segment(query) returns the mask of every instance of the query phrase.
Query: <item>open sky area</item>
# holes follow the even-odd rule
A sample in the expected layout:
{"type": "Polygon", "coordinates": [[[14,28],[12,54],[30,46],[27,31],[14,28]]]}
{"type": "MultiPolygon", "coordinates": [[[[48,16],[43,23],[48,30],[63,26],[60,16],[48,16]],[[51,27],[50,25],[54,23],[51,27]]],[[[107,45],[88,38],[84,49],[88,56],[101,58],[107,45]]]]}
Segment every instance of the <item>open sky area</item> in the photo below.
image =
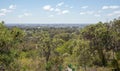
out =
{"type": "Polygon", "coordinates": [[[87,23],[95,23],[100,21],[105,22],[115,18],[118,18],[120,15],[120,0],[0,0],[0,21],[2,20],[6,22],[7,23],[39,23],[43,24],[56,23],[82,23],[80,24],[87,23]]]}

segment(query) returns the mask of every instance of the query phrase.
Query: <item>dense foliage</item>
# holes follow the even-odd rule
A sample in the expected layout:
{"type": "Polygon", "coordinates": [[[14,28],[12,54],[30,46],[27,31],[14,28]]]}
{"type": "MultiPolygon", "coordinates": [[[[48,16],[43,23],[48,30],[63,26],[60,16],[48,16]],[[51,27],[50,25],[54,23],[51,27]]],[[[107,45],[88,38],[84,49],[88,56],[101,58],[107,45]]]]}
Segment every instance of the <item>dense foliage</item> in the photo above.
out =
{"type": "Polygon", "coordinates": [[[96,24],[92,24],[87,26],[83,28],[79,28],[73,27],[74,28],[69,27],[65,28],[61,28],[47,27],[37,28],[25,29],[27,28],[21,29],[16,27],[10,28],[5,27],[3,22],[0,23],[0,71],[2,70],[11,71],[65,71],[65,69],[69,68],[73,71],[85,71],[89,70],[106,71],[110,71],[114,70],[116,71],[120,71],[120,23],[120,18],[116,19],[112,21],[105,23],[100,22],[96,24]]]}

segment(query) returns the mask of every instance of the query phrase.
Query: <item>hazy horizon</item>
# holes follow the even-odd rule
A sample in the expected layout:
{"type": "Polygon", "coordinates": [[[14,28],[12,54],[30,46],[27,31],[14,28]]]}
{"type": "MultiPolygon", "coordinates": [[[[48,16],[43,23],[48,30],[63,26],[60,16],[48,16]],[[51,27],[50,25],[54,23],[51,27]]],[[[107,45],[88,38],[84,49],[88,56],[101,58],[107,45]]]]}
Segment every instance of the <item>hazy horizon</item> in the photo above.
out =
{"type": "Polygon", "coordinates": [[[7,24],[22,24],[20,25],[25,24],[32,24],[30,25],[39,24],[37,25],[42,24],[44,24],[42,25],[47,24],[82,24],[80,25],[85,24],[97,24],[95,23],[4,23],[7,24]]]}

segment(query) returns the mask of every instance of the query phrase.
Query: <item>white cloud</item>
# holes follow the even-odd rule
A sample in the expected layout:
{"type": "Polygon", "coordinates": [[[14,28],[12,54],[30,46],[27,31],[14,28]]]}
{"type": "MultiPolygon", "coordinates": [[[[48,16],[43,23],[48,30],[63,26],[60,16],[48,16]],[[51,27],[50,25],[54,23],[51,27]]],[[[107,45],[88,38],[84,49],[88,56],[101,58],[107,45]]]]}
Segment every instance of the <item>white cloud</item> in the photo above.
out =
{"type": "Polygon", "coordinates": [[[84,12],[80,12],[80,16],[81,15],[87,14],[84,12]]]}
{"type": "Polygon", "coordinates": [[[43,9],[49,11],[51,8],[51,6],[49,5],[47,5],[43,7],[43,9]]]}
{"type": "Polygon", "coordinates": [[[69,13],[69,10],[64,10],[63,9],[62,14],[66,14],[69,13]]]}
{"type": "Polygon", "coordinates": [[[5,16],[7,14],[3,13],[0,13],[0,16],[5,16]]]}
{"type": "Polygon", "coordinates": [[[73,6],[66,5],[63,7],[70,8],[71,8],[72,10],[73,6]]]}
{"type": "Polygon", "coordinates": [[[61,2],[57,4],[56,7],[61,6],[65,3],[63,2],[61,2]]]}
{"type": "Polygon", "coordinates": [[[0,11],[3,13],[13,12],[12,11],[12,10],[5,9],[1,9],[0,11]]]}
{"type": "Polygon", "coordinates": [[[80,8],[84,9],[88,8],[88,6],[83,6],[80,8]]]}
{"type": "Polygon", "coordinates": [[[11,10],[5,9],[1,9],[0,12],[0,16],[4,16],[8,13],[13,11],[11,10]]]}
{"type": "Polygon", "coordinates": [[[80,12],[80,16],[81,15],[87,14],[90,15],[94,14],[94,11],[88,11],[84,12],[80,12]]]}
{"type": "Polygon", "coordinates": [[[110,7],[106,6],[103,6],[102,9],[108,9],[110,7]]]}
{"type": "Polygon", "coordinates": [[[111,16],[120,15],[120,10],[116,11],[113,12],[108,14],[107,16],[111,16]]]}
{"type": "Polygon", "coordinates": [[[9,9],[16,9],[16,5],[11,5],[10,4],[9,9]]]}
{"type": "MultiPolygon", "coordinates": [[[[62,8],[62,4],[63,6],[64,2],[62,2],[58,3],[55,7],[50,6],[52,5],[47,5],[43,6],[43,10],[48,11],[52,11],[54,14],[55,16],[55,14],[58,15],[66,14],[70,12],[69,9],[74,7],[66,5],[64,5],[64,11],[62,8]],[[66,10],[65,11],[65,9],[66,9],[66,10]]],[[[50,15],[49,14],[49,16],[50,16],[50,15]]]]}
{"type": "Polygon", "coordinates": [[[16,5],[10,5],[7,10],[7,8],[1,9],[0,10],[0,16],[4,16],[8,13],[13,12],[14,9],[16,9],[16,5]]]}
{"type": "Polygon", "coordinates": [[[54,9],[55,8],[50,8],[50,11],[53,11],[54,9]]]}
{"type": "Polygon", "coordinates": [[[28,16],[32,16],[32,14],[30,13],[23,13],[22,15],[18,15],[18,18],[27,17],[28,16]]]}
{"type": "Polygon", "coordinates": [[[119,6],[110,6],[111,9],[115,9],[119,8],[119,6]]]}
{"type": "Polygon", "coordinates": [[[47,5],[42,8],[45,10],[50,10],[51,8],[51,6],[49,5],[47,5]]]}
{"type": "Polygon", "coordinates": [[[108,9],[118,9],[120,6],[114,5],[112,6],[103,6],[102,8],[103,10],[108,9]]]}
{"type": "Polygon", "coordinates": [[[43,10],[49,11],[53,11],[55,9],[50,6],[52,5],[45,5],[43,8],[43,10]]]}
{"type": "Polygon", "coordinates": [[[57,8],[53,11],[55,12],[59,15],[61,15],[62,10],[58,8],[57,8]]]}
{"type": "Polygon", "coordinates": [[[98,13],[94,11],[87,11],[85,12],[80,12],[80,15],[92,15],[96,17],[101,17],[100,13],[98,13]]]}

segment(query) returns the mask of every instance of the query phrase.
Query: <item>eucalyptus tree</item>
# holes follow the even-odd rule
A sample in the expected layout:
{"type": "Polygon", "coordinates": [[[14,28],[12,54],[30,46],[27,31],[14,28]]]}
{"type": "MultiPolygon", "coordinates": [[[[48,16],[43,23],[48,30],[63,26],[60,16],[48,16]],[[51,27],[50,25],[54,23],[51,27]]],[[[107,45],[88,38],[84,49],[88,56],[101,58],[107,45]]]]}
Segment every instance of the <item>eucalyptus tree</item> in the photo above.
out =
{"type": "MultiPolygon", "coordinates": [[[[88,40],[80,39],[76,41],[76,45],[73,50],[74,55],[76,59],[78,65],[79,66],[83,67],[85,71],[86,71],[87,66],[93,65],[92,64],[91,59],[92,61],[92,55],[90,51],[89,42],[88,40]]],[[[78,67],[78,68],[79,68],[80,67],[78,67]]]]}
{"type": "Polygon", "coordinates": [[[90,41],[91,52],[92,50],[93,53],[97,51],[98,55],[100,59],[101,60],[99,64],[105,66],[107,65],[107,62],[105,57],[104,50],[106,50],[107,46],[108,48],[109,42],[106,40],[108,40],[110,35],[107,30],[107,27],[105,26],[106,25],[101,22],[100,22],[97,24],[88,26],[82,30],[82,34],[85,40],[86,39],[90,41]]]}
{"type": "Polygon", "coordinates": [[[120,70],[119,66],[119,62],[118,62],[120,59],[120,55],[119,57],[120,51],[120,18],[116,19],[114,19],[114,20],[110,22],[111,28],[111,33],[112,31],[111,38],[112,36],[111,45],[111,49],[113,52],[113,57],[112,66],[118,70],[120,70]]]}
{"type": "Polygon", "coordinates": [[[2,65],[6,67],[9,67],[10,63],[14,61],[14,60],[17,56],[17,52],[15,51],[18,47],[17,48],[17,44],[21,42],[24,35],[23,33],[24,33],[21,29],[17,28],[14,28],[10,29],[4,26],[4,25],[3,21],[1,24],[0,22],[0,65],[2,65]]]}

